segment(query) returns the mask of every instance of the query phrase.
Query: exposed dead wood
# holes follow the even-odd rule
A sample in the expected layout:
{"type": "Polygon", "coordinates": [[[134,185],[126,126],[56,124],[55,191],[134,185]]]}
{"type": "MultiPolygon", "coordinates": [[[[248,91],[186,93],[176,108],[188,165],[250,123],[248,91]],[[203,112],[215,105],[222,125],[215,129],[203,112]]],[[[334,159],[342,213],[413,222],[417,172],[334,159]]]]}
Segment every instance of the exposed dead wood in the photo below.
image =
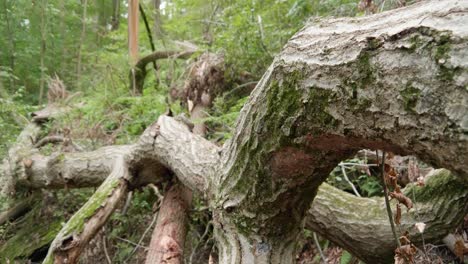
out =
{"type": "Polygon", "coordinates": [[[165,195],[160,209],[156,226],[153,233],[145,263],[148,264],[158,263],[173,264],[178,264],[183,263],[184,242],[187,229],[188,213],[190,208],[192,197],[192,192],[182,185],[176,184],[170,188],[168,192],[165,195]]]}
{"type": "MultiPolygon", "coordinates": [[[[170,263],[177,264],[183,262],[183,251],[185,243],[185,238],[187,226],[187,220],[191,203],[192,191],[184,185],[176,185],[169,190],[160,209],[157,225],[154,230],[147,256],[146,263],[170,263]],[[173,215],[169,219],[168,215],[173,215]]],[[[190,110],[190,120],[187,122],[195,122],[193,129],[193,133],[201,136],[205,136],[206,129],[204,123],[199,120],[204,117],[205,112],[212,102],[216,95],[220,93],[224,83],[224,60],[221,56],[214,54],[202,54],[192,67],[184,88],[187,94],[192,95],[196,105],[190,110]],[[206,101],[202,102],[198,97],[193,95],[198,93],[203,93],[206,101]]],[[[191,100],[189,95],[186,100],[191,100]]]]}

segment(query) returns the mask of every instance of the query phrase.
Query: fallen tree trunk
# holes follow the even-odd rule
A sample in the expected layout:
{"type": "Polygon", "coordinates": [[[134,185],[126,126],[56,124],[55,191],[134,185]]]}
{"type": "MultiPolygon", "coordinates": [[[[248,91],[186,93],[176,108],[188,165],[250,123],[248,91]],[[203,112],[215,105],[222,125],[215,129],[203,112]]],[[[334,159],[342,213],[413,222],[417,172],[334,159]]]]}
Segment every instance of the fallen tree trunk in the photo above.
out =
{"type": "MultiPolygon", "coordinates": [[[[466,52],[468,29],[462,25],[468,22],[468,3],[461,1],[425,1],[412,6],[367,17],[347,19],[316,20],[306,26],[290,40],[262,78],[242,110],[232,139],[224,148],[222,158],[222,175],[216,178],[216,198],[211,205],[214,209],[215,231],[221,263],[293,263],[296,243],[304,216],[320,185],[339,162],[353,155],[360,149],[379,149],[402,155],[412,154],[435,167],[445,167],[466,181],[468,177],[467,121],[468,111],[466,104],[468,100],[466,52]]],[[[330,232],[327,238],[334,241],[339,234],[330,232]]]]}
{"type": "MultiPolygon", "coordinates": [[[[318,193],[306,218],[306,226],[322,235],[367,263],[393,263],[394,242],[383,198],[360,198],[337,189],[327,184],[323,184],[319,189],[318,193]]],[[[446,170],[436,170],[431,174],[423,187],[413,186],[404,189],[405,194],[416,202],[414,208],[408,213],[403,213],[401,223],[401,230],[409,231],[411,241],[418,246],[422,246],[422,237],[415,227],[415,223],[420,222],[427,224],[423,235],[426,242],[430,241],[437,242],[459,225],[468,210],[468,194],[466,185],[446,170]]]]}
{"type": "MultiPolygon", "coordinates": [[[[468,3],[461,1],[426,1],[409,7],[362,18],[328,20],[308,25],[291,39],[258,84],[241,112],[233,138],[221,149],[200,137],[190,133],[187,127],[168,117],[162,117],[145,131],[138,143],[131,145],[124,159],[129,169],[129,184],[134,184],[137,175],[157,164],[173,172],[184,185],[203,194],[213,214],[214,231],[221,263],[294,263],[296,243],[301,233],[301,226],[322,182],[340,161],[351,156],[361,149],[381,149],[403,155],[413,154],[428,164],[449,169],[465,183],[468,179],[467,118],[468,85],[466,57],[468,34],[468,3]]],[[[466,187],[447,198],[440,192],[431,192],[432,198],[416,191],[416,202],[438,203],[452,201],[464,206],[460,208],[437,206],[440,210],[434,213],[442,218],[427,218],[436,228],[442,219],[454,225],[453,216],[466,212],[466,187]]],[[[349,245],[339,239],[344,231],[324,225],[322,232],[326,238],[341,244],[363,259],[372,254],[358,243],[349,245]]],[[[63,159],[59,158],[44,167],[61,171],[64,167],[63,159]]],[[[101,211],[93,207],[90,214],[75,219],[94,219],[101,211]]],[[[369,237],[367,228],[364,233],[352,232],[355,241],[369,237]]],[[[26,171],[25,176],[33,175],[23,168],[26,164],[18,162],[13,171],[26,171]]],[[[345,208],[344,204],[331,197],[334,202],[326,207],[345,208]]],[[[59,252],[58,242],[48,252],[59,252]]],[[[102,168],[90,168],[102,176],[102,168]]],[[[77,227],[75,237],[79,237],[83,229],[77,227]]],[[[46,178],[50,170],[45,169],[42,173],[46,178]]],[[[68,223],[64,229],[71,227],[75,220],[68,223]]],[[[384,224],[377,212],[378,223],[384,224]]],[[[325,222],[317,215],[317,223],[325,222]]],[[[66,241],[60,235],[56,241],[66,241]]],[[[387,260],[374,259],[379,263],[387,260]]]]}

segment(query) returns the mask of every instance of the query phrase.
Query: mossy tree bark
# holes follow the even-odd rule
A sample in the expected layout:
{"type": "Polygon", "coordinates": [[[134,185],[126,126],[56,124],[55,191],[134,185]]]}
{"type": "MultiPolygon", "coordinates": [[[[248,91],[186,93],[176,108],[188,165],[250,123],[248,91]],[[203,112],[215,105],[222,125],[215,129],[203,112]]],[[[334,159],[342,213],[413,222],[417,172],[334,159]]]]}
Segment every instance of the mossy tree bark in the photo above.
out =
{"type": "MultiPolygon", "coordinates": [[[[115,160],[123,160],[129,177],[120,177],[133,186],[142,179],[155,181],[162,180],[165,172],[172,171],[185,186],[203,194],[212,212],[221,263],[294,263],[296,243],[312,201],[314,205],[310,226],[327,238],[338,243],[361,258],[376,263],[385,263],[391,249],[374,252],[383,258],[371,258],[374,249],[368,249],[365,243],[349,243],[339,237],[345,234],[356,241],[372,240],[383,245],[392,240],[389,230],[379,209],[382,201],[358,200],[352,202],[370,205],[377,213],[370,219],[363,215],[357,217],[360,222],[354,226],[342,219],[350,217],[350,207],[337,197],[335,191],[319,192],[319,187],[338,163],[363,148],[379,149],[403,155],[412,154],[433,166],[446,168],[459,178],[458,188],[446,192],[416,191],[415,196],[423,219],[432,225],[430,238],[441,239],[442,223],[448,223],[445,227],[453,227],[460,219],[456,217],[466,212],[468,189],[459,187],[468,182],[468,106],[468,66],[467,62],[468,28],[468,3],[464,1],[425,1],[409,7],[362,18],[313,21],[292,38],[264,75],[241,112],[233,138],[221,148],[190,132],[187,127],[171,118],[163,116],[146,130],[137,143],[127,146],[108,147],[106,151],[124,149],[122,155],[102,157],[102,162],[110,167],[86,166],[92,160],[83,154],[79,159],[68,153],[44,164],[44,158],[30,162],[16,162],[8,173],[19,184],[50,175],[73,177],[84,175],[94,178],[109,175],[103,169],[115,170],[115,160]],[[358,228],[362,222],[374,223],[374,216],[381,227],[382,236],[370,236],[372,230],[358,228]],[[337,219],[336,225],[324,224],[328,219],[337,219]],[[456,202],[459,207],[443,206],[446,202],[456,202]],[[154,165],[161,169],[162,174],[152,172],[154,165]],[[326,216],[320,214],[328,209],[326,216]]],[[[93,219],[101,210],[93,204],[82,219],[93,219]]],[[[72,239],[81,238],[85,224],[74,229],[72,239]]],[[[60,251],[55,242],[49,253],[54,254],[60,251]]],[[[74,220],[63,227],[69,234],[74,220]]],[[[94,197],[90,201],[104,202],[94,197]]],[[[108,202],[115,192],[109,192],[108,202]]]]}
{"type": "Polygon", "coordinates": [[[316,195],[318,187],[337,163],[364,148],[379,149],[405,155],[410,153],[435,166],[448,168],[465,180],[468,176],[467,119],[468,85],[466,57],[468,30],[463,26],[468,20],[468,3],[461,1],[434,1],[416,4],[410,7],[363,18],[314,21],[294,36],[275,60],[253,92],[242,111],[232,140],[223,148],[221,174],[215,180],[212,205],[217,223],[216,228],[222,263],[292,263],[294,259],[293,249],[306,211],[316,195]]]}

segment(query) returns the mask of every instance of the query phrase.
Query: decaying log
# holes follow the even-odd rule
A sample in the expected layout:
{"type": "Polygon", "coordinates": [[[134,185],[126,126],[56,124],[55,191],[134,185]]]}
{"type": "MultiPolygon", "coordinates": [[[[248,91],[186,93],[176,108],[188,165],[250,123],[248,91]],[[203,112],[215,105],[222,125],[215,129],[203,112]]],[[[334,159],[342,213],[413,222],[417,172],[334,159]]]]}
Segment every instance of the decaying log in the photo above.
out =
{"type": "MultiPolygon", "coordinates": [[[[120,159],[128,169],[128,179],[109,177],[83,208],[65,226],[49,251],[48,261],[63,257],[54,254],[62,249],[69,258],[81,247],[80,240],[87,241],[102,223],[94,220],[97,216],[108,217],[129,184],[133,184],[137,174],[149,169],[149,164],[157,164],[173,172],[181,183],[193,190],[199,191],[208,202],[213,215],[214,231],[221,263],[294,263],[296,243],[301,232],[301,225],[321,185],[331,171],[340,161],[353,155],[360,149],[380,149],[402,155],[413,154],[430,165],[449,169],[465,184],[468,179],[467,117],[468,83],[467,45],[468,41],[468,1],[422,1],[412,6],[367,17],[313,21],[292,38],[264,75],[242,110],[232,139],[221,149],[199,136],[192,134],[186,126],[169,117],[162,116],[144,132],[136,144],[128,146],[128,152],[113,158],[102,157],[102,162],[110,166],[102,168],[91,167],[87,173],[93,177],[105,177],[107,170],[115,171],[120,159]]],[[[466,211],[467,189],[444,182],[453,188],[444,193],[415,191],[416,202],[421,203],[422,220],[433,224],[435,237],[439,237],[439,220],[454,224],[454,216],[466,211]],[[450,201],[462,206],[434,206],[439,210],[432,212],[424,206],[436,205],[450,201]]],[[[72,166],[74,162],[90,162],[91,158],[61,154],[51,157],[39,157],[26,152],[10,166],[8,187],[15,186],[41,175],[45,178],[72,166]],[[42,171],[31,173],[27,167],[42,166],[42,171]]],[[[341,244],[363,259],[370,253],[357,242],[370,236],[367,228],[363,234],[353,229],[356,244],[348,245],[339,238],[345,232],[334,226],[323,225],[324,237],[341,244]]],[[[331,217],[338,220],[359,213],[354,209],[347,211],[331,189],[322,195],[330,195],[329,200],[316,199],[315,209],[323,202],[331,217]]],[[[355,200],[361,203],[367,203],[375,209],[380,207],[370,200],[355,200]]],[[[376,211],[377,223],[384,225],[381,215],[376,211]]],[[[79,175],[79,170],[71,170],[73,175],[79,175]]],[[[377,238],[374,243],[387,243],[377,238]]],[[[386,263],[377,258],[375,263],[386,263]]]]}
{"type": "MultiPolygon", "coordinates": [[[[383,198],[360,198],[344,192],[324,183],[319,189],[317,196],[314,200],[306,218],[306,227],[317,232],[367,263],[391,263],[393,259],[394,243],[393,236],[388,219],[383,198]]],[[[413,209],[402,214],[401,230],[410,232],[410,240],[418,246],[422,246],[422,237],[415,227],[415,223],[422,222],[426,224],[424,235],[425,241],[440,241],[450,232],[459,225],[468,209],[468,194],[466,185],[446,170],[440,169],[433,172],[428,176],[424,187],[413,186],[403,189],[407,197],[414,198],[415,205],[413,209]]]]}

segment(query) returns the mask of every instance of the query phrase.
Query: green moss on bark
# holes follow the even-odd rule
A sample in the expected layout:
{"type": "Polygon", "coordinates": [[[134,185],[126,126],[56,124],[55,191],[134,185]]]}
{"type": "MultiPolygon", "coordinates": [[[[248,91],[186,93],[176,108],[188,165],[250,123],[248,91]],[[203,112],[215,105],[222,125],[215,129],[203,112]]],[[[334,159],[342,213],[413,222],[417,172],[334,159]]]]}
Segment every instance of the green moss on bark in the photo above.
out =
{"type": "Polygon", "coordinates": [[[414,108],[416,107],[418,101],[421,94],[421,91],[411,85],[408,85],[403,91],[399,91],[402,98],[404,106],[404,109],[409,112],[414,112],[414,108]]]}
{"type": "Polygon", "coordinates": [[[51,243],[51,242],[60,230],[63,219],[60,218],[52,220],[46,219],[40,214],[40,209],[41,203],[39,203],[33,210],[26,215],[24,223],[19,226],[19,231],[11,238],[0,247],[0,262],[3,263],[7,260],[13,263],[14,260],[19,260],[28,258],[34,251],[51,243]],[[41,224],[37,225],[39,218],[41,224]]]}

